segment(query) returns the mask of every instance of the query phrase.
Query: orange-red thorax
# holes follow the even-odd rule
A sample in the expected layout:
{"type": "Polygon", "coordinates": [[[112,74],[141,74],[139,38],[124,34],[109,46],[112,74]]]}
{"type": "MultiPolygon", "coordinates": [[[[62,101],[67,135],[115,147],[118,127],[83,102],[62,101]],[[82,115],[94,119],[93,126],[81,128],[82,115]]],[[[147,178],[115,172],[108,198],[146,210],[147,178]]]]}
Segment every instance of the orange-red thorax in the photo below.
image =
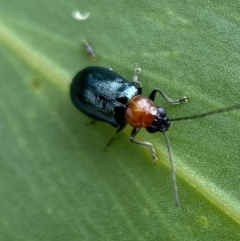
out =
{"type": "Polygon", "coordinates": [[[128,102],[125,114],[125,119],[127,123],[134,127],[139,128],[148,126],[152,124],[155,117],[156,117],[157,113],[157,108],[154,104],[149,98],[138,95],[136,96],[135,96],[128,102]]]}

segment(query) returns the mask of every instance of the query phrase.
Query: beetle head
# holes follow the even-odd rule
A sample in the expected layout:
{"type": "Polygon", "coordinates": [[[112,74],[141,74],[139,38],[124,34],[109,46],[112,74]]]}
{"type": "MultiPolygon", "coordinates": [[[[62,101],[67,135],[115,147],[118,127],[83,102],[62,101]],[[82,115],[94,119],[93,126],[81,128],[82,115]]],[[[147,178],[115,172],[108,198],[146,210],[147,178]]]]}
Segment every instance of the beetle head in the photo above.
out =
{"type": "Polygon", "coordinates": [[[157,114],[152,124],[146,127],[146,130],[151,133],[152,133],[159,132],[157,131],[163,132],[167,131],[171,124],[169,118],[167,116],[166,110],[162,107],[157,107],[157,114]]]}

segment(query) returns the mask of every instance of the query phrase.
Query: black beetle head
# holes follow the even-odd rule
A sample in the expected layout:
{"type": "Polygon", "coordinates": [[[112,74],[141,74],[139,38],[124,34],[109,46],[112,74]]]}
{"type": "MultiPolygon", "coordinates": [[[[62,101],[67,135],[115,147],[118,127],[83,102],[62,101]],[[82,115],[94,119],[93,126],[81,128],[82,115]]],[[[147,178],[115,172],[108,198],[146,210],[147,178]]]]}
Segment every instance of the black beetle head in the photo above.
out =
{"type": "Polygon", "coordinates": [[[166,111],[165,109],[161,107],[157,107],[158,112],[152,124],[146,127],[146,130],[151,133],[159,132],[157,131],[163,132],[167,131],[171,123],[170,122],[169,117],[168,119],[166,111]]]}

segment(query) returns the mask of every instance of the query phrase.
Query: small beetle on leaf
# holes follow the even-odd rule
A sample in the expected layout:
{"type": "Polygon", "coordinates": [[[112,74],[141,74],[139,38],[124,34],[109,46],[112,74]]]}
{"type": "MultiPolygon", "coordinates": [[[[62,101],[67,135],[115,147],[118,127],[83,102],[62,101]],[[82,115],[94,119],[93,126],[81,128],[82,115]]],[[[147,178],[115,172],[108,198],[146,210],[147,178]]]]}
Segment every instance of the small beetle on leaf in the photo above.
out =
{"type": "Polygon", "coordinates": [[[162,132],[164,135],[169,155],[171,167],[171,177],[173,184],[175,205],[179,208],[180,207],[177,187],[172,155],[168,138],[166,133],[170,127],[171,121],[189,120],[206,117],[212,115],[229,111],[240,109],[240,105],[239,103],[235,105],[200,114],[177,118],[168,118],[166,111],[163,107],[154,105],[155,98],[157,93],[161,95],[169,104],[179,104],[188,100],[188,97],[183,97],[176,100],[172,100],[167,96],[158,88],[153,89],[148,98],[141,95],[142,89],[140,82],[138,82],[138,76],[140,72],[140,68],[136,67],[133,81],[129,81],[127,80],[117,73],[107,68],[96,66],[92,66],[84,69],[77,73],[73,79],[70,88],[71,99],[74,105],[82,112],[94,120],[98,121],[102,121],[110,124],[117,129],[117,130],[110,140],[107,145],[108,146],[115,136],[129,123],[133,128],[130,137],[130,141],[134,143],[146,146],[150,149],[154,162],[157,160],[156,154],[152,144],[149,142],[141,142],[134,139],[143,126],[149,133],[162,132]]]}
{"type": "MultiPolygon", "coordinates": [[[[133,128],[130,137],[131,142],[141,145],[146,146],[150,149],[154,162],[157,160],[156,153],[151,142],[135,141],[135,136],[139,133],[140,129],[144,127],[149,133],[162,132],[164,136],[168,151],[171,168],[171,176],[173,184],[174,196],[174,200],[177,208],[180,208],[176,179],[173,162],[172,154],[168,138],[166,132],[169,128],[172,121],[190,120],[204,117],[229,111],[240,109],[240,104],[238,104],[228,107],[215,110],[200,114],[176,118],[168,118],[166,111],[163,107],[154,105],[155,98],[157,93],[161,95],[164,100],[171,104],[178,104],[188,101],[188,97],[183,97],[174,101],[164,94],[161,90],[156,88],[150,93],[149,97],[145,97],[141,95],[142,91],[142,85],[138,80],[138,76],[141,70],[138,66],[135,69],[135,73],[132,81],[127,80],[117,73],[110,69],[97,66],[92,66],[84,69],[77,73],[73,79],[70,88],[70,93],[73,104],[82,112],[91,118],[95,121],[102,121],[110,124],[117,129],[117,130],[106,145],[109,146],[114,137],[129,123],[133,128]]],[[[96,57],[92,47],[85,39],[83,45],[85,50],[92,58],[95,62],[96,57]]]]}

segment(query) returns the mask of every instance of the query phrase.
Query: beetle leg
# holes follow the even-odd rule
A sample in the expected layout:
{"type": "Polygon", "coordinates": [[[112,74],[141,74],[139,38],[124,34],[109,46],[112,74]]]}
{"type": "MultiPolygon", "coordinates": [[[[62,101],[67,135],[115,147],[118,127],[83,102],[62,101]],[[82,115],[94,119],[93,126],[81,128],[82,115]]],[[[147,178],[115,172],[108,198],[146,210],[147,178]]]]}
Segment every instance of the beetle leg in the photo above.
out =
{"type": "Polygon", "coordinates": [[[189,98],[190,97],[187,97],[185,96],[179,99],[175,100],[170,99],[167,95],[166,95],[159,89],[154,89],[151,93],[149,97],[149,98],[154,102],[157,92],[158,93],[162,96],[164,100],[165,100],[170,104],[180,104],[182,102],[187,102],[189,98]]]}
{"type": "Polygon", "coordinates": [[[137,87],[142,88],[142,85],[141,84],[138,80],[139,75],[141,71],[141,69],[136,63],[136,66],[134,70],[133,83],[136,84],[137,87]]]}
{"type": "Polygon", "coordinates": [[[91,122],[90,122],[85,126],[89,126],[95,123],[97,121],[95,120],[91,120],[91,122]]]}
{"type": "Polygon", "coordinates": [[[109,146],[118,133],[123,130],[126,126],[126,123],[124,123],[118,127],[117,130],[112,136],[108,142],[105,148],[103,149],[105,150],[108,148],[106,147],[110,147],[109,146]]]}
{"type": "Polygon", "coordinates": [[[131,133],[130,137],[130,141],[136,144],[147,146],[149,148],[151,152],[154,164],[156,164],[157,158],[155,150],[152,144],[152,143],[147,142],[143,142],[137,141],[134,139],[137,134],[139,133],[140,129],[141,128],[134,128],[131,133]]]}
{"type": "Polygon", "coordinates": [[[138,82],[138,77],[141,71],[141,69],[136,63],[136,66],[134,70],[133,82],[138,82]]]}

